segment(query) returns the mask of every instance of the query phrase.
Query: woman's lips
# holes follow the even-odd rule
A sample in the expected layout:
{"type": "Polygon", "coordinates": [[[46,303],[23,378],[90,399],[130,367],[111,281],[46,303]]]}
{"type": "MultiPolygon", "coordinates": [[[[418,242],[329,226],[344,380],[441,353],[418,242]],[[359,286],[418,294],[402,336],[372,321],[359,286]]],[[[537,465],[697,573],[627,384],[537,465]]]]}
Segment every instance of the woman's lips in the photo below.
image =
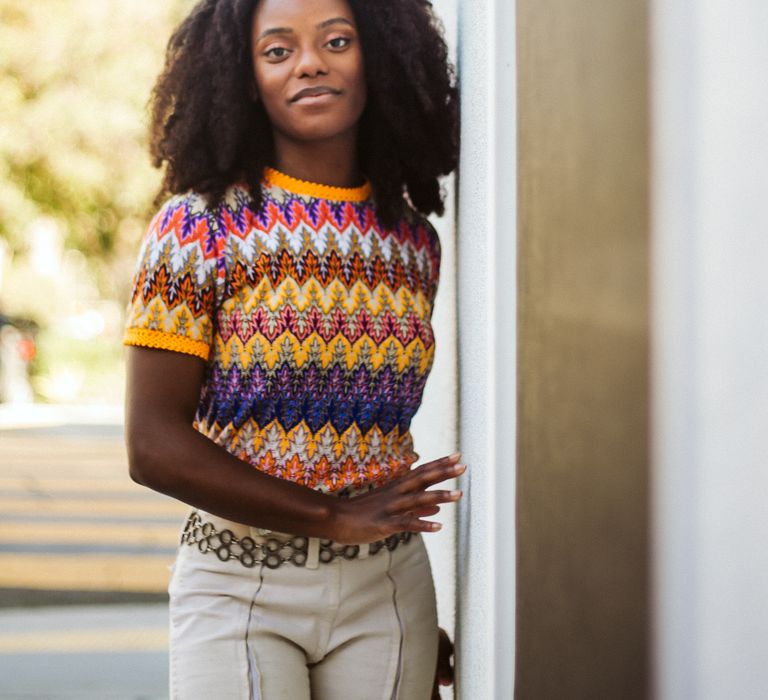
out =
{"type": "Polygon", "coordinates": [[[291,98],[290,102],[309,101],[318,101],[318,98],[325,97],[327,100],[330,95],[332,97],[341,94],[341,91],[329,85],[312,85],[306,87],[302,90],[300,90],[291,98]]]}
{"type": "Polygon", "coordinates": [[[299,104],[309,106],[318,105],[322,105],[330,102],[339,96],[333,93],[324,93],[317,95],[311,95],[305,96],[294,101],[294,104],[299,104]]]}

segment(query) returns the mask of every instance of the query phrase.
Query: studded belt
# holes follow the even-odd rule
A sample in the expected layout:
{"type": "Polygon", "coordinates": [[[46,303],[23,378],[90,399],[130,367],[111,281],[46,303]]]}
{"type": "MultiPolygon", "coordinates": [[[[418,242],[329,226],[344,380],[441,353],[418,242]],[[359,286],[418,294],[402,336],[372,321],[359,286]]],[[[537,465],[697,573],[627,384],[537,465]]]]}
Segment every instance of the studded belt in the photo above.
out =
{"type": "Polygon", "coordinates": [[[349,544],[345,545],[336,543],[329,539],[320,539],[303,536],[289,536],[285,539],[274,537],[255,538],[247,536],[239,537],[230,529],[218,529],[213,523],[205,521],[198,512],[192,511],[188,517],[181,535],[181,544],[196,545],[201,553],[214,553],[222,561],[235,560],[247,568],[253,568],[262,563],[270,569],[275,569],[285,563],[290,562],[297,566],[310,566],[311,550],[315,546],[314,558],[321,563],[329,563],[338,558],[350,560],[376,554],[385,548],[390,551],[412,540],[413,532],[396,533],[385,539],[372,542],[366,545],[349,544]]]}

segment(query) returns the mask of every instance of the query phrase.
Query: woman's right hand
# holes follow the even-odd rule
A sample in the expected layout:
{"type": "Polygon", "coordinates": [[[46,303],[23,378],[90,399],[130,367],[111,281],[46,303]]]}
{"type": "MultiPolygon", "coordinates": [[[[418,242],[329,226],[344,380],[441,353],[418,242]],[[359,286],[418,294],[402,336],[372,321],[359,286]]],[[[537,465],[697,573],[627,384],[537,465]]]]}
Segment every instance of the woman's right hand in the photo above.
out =
{"type": "Polygon", "coordinates": [[[338,499],[334,505],[331,539],[342,544],[363,544],[382,539],[399,532],[434,532],[440,529],[441,524],[421,519],[426,516],[432,516],[439,512],[441,503],[457,502],[462,496],[462,492],[457,490],[426,490],[431,486],[458,476],[465,471],[467,465],[458,463],[461,455],[457,453],[424,464],[379,488],[348,499],[338,499]]]}

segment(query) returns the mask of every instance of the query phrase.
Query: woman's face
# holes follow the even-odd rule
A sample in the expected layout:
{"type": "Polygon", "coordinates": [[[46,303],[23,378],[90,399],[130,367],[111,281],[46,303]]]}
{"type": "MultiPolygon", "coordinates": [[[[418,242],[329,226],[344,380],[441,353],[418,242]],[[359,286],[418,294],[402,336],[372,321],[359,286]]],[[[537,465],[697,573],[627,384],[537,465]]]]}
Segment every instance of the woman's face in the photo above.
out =
{"type": "Polygon", "coordinates": [[[254,13],[252,25],[252,53],[256,90],[275,131],[293,140],[309,141],[329,139],[355,128],[365,106],[366,96],[363,55],[353,14],[346,0],[260,0],[254,13]]]}

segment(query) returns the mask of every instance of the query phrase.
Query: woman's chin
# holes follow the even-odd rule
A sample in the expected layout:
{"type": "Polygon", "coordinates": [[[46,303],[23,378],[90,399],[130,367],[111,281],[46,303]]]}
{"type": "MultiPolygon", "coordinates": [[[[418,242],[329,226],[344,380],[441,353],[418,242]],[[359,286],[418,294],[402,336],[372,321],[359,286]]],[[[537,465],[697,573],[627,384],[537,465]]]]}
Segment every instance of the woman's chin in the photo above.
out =
{"type": "Polygon", "coordinates": [[[314,115],[308,114],[301,124],[293,124],[291,129],[283,130],[284,134],[293,140],[305,142],[318,141],[326,141],[347,135],[355,128],[355,122],[351,121],[349,125],[344,126],[339,119],[331,114],[322,114],[318,113],[314,115]]]}

